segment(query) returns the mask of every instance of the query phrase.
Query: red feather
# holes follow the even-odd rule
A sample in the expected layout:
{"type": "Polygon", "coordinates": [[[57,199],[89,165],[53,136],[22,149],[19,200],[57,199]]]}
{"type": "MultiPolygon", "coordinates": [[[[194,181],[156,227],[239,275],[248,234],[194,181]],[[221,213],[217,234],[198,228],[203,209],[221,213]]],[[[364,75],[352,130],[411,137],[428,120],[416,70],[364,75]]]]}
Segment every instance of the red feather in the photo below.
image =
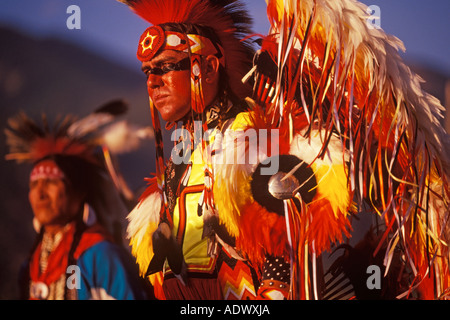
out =
{"type": "Polygon", "coordinates": [[[56,137],[52,135],[49,135],[45,137],[36,138],[31,145],[30,152],[31,158],[35,161],[43,158],[49,155],[56,154],[61,154],[77,156],[81,157],[91,162],[98,162],[94,155],[92,147],[86,144],[75,142],[71,139],[67,137],[56,137]]]}
{"type": "Polygon", "coordinates": [[[341,242],[343,240],[343,236],[350,237],[350,232],[351,228],[350,221],[341,213],[335,215],[330,203],[327,199],[323,198],[314,201],[309,204],[309,209],[308,211],[312,213],[312,218],[308,229],[309,239],[314,241],[316,253],[319,255],[324,251],[329,250],[332,244],[341,242]]]}
{"type": "Polygon", "coordinates": [[[247,253],[249,260],[256,264],[257,267],[261,267],[265,261],[266,254],[280,257],[282,256],[289,257],[289,245],[287,241],[285,218],[275,213],[269,212],[263,207],[254,201],[244,206],[241,212],[241,216],[239,224],[240,228],[240,234],[236,241],[236,247],[246,253],[247,253]]]}
{"type": "Polygon", "coordinates": [[[147,181],[147,187],[142,194],[139,199],[139,203],[150,195],[156,192],[162,193],[161,189],[158,187],[157,178],[156,176],[153,177],[145,178],[145,181],[147,181]]]}
{"type": "Polygon", "coordinates": [[[202,16],[207,9],[207,2],[200,0],[193,0],[189,1],[181,0],[154,0],[150,1],[138,1],[128,2],[134,12],[141,17],[154,25],[170,22],[179,23],[200,23],[202,16]]]}

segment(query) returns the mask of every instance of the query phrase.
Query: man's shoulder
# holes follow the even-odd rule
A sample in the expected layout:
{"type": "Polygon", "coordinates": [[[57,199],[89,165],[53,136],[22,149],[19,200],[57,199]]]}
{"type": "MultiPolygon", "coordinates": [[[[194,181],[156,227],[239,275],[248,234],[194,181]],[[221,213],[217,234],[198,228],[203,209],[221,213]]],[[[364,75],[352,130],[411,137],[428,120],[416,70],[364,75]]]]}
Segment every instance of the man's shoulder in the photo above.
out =
{"type": "Polygon", "coordinates": [[[117,267],[122,266],[126,268],[129,267],[132,257],[130,253],[122,246],[108,240],[103,240],[93,245],[84,251],[80,256],[77,263],[81,266],[82,265],[87,268],[90,268],[95,265],[97,269],[105,271],[113,265],[117,268],[117,267]]]}
{"type": "Polygon", "coordinates": [[[104,239],[92,245],[91,245],[82,252],[79,257],[79,260],[88,259],[88,260],[93,259],[97,259],[101,260],[104,258],[112,257],[118,250],[118,246],[115,244],[109,241],[109,240],[104,239]]]}

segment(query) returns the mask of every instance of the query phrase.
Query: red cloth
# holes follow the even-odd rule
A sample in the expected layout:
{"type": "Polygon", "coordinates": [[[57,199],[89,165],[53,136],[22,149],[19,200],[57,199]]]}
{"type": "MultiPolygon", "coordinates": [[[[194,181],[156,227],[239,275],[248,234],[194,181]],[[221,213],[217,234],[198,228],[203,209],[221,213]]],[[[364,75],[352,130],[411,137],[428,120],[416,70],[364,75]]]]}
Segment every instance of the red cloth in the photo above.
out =
{"type": "Polygon", "coordinates": [[[187,285],[183,285],[177,278],[164,279],[163,286],[164,293],[167,300],[224,300],[223,295],[221,287],[217,278],[197,278],[189,277],[187,285]]]}
{"type": "MultiPolygon", "coordinates": [[[[41,242],[37,247],[32,256],[30,263],[30,280],[33,282],[40,282],[44,283],[48,286],[59,279],[64,273],[65,275],[68,265],[68,256],[73,241],[75,230],[75,223],[72,223],[68,231],[64,234],[62,239],[56,248],[50,253],[46,270],[41,273],[39,260],[41,251],[41,242]]],[[[110,237],[106,235],[103,228],[99,225],[94,225],[83,232],[79,243],[74,253],[74,258],[78,259],[82,253],[92,246],[104,240],[110,240],[110,237]]]]}

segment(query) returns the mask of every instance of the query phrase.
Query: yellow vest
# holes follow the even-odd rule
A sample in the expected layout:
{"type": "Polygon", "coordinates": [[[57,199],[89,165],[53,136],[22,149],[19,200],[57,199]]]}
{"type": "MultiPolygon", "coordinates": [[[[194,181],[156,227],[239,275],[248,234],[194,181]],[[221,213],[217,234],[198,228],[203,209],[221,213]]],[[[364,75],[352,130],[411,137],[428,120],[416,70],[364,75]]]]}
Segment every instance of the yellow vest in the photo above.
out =
{"type": "MultiPolygon", "coordinates": [[[[203,216],[198,216],[198,205],[204,186],[204,164],[201,160],[201,145],[198,145],[192,153],[190,159],[190,176],[187,185],[183,190],[177,199],[173,212],[173,225],[172,234],[182,246],[184,258],[190,272],[195,272],[212,273],[215,269],[216,258],[210,257],[207,252],[207,238],[202,239],[203,227],[203,216]]],[[[240,130],[248,127],[250,120],[248,112],[243,112],[238,114],[231,124],[229,129],[234,130],[240,130]]],[[[215,128],[210,137],[210,146],[214,143],[215,136],[220,131],[215,128]]],[[[171,272],[167,261],[165,267],[166,273],[171,272]]],[[[226,214],[223,212],[219,211],[219,215],[226,214]]]]}

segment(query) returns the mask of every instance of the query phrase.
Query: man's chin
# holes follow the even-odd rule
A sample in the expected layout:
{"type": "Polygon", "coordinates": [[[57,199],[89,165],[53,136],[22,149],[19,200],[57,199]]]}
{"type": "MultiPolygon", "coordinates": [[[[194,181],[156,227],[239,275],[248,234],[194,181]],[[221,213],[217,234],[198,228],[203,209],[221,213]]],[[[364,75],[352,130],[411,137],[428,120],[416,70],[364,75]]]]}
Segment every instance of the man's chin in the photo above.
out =
{"type": "Polygon", "coordinates": [[[67,219],[64,219],[60,217],[55,217],[49,214],[46,214],[42,213],[40,214],[35,214],[35,217],[39,223],[43,226],[56,225],[63,225],[67,219]]]}
{"type": "Polygon", "coordinates": [[[190,113],[188,111],[186,114],[182,116],[170,114],[166,114],[164,115],[160,114],[162,119],[167,122],[177,122],[186,120],[189,116],[190,113]]]}

